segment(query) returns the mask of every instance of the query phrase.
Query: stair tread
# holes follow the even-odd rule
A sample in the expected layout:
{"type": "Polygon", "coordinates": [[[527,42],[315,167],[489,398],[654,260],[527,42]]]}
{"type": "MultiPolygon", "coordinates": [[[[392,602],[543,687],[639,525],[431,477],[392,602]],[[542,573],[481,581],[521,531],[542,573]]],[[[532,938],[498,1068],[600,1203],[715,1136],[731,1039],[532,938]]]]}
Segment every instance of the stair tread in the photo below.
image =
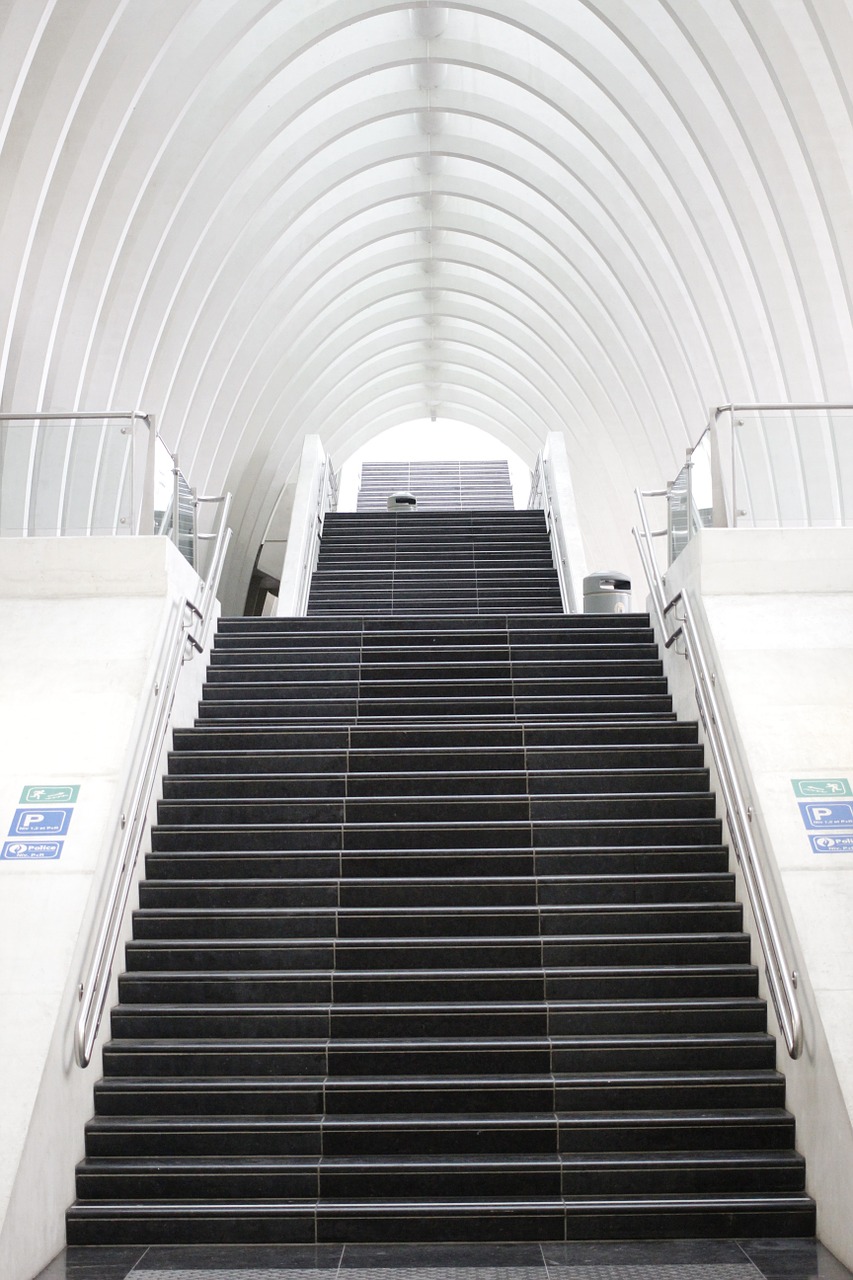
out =
{"type": "Polygon", "coordinates": [[[599,1112],[487,1113],[468,1115],[461,1113],[399,1113],[390,1115],[270,1116],[118,1116],[95,1115],[88,1123],[86,1128],[99,1129],[158,1130],[192,1130],[215,1128],[268,1128],[285,1131],[299,1127],[354,1129],[369,1123],[379,1128],[419,1127],[427,1129],[446,1123],[462,1127],[524,1128],[532,1124],[553,1125],[555,1121],[564,1126],[577,1127],[585,1125],[607,1128],[629,1124],[644,1127],[665,1127],[697,1122],[720,1125],[770,1123],[792,1119],[784,1108],[753,1108],[735,1109],[650,1111],[618,1110],[599,1112]]]}
{"type": "Polygon", "coordinates": [[[103,1169],[108,1172],[155,1170],[159,1172],[200,1169],[239,1169],[249,1171],[312,1167],[373,1168],[398,1169],[461,1166],[471,1168],[512,1168],[575,1165],[589,1168],[618,1166],[641,1167],[653,1164],[686,1167],[700,1164],[721,1166],[739,1164],[761,1167],[768,1165],[802,1164],[802,1157],[790,1150],[756,1150],[669,1152],[648,1151],[644,1152],[534,1153],[461,1153],[449,1155],[416,1155],[404,1153],[389,1155],[321,1155],[245,1156],[235,1159],[219,1156],[137,1156],[130,1158],[103,1156],[87,1156],[78,1165],[78,1171],[103,1169]]]}

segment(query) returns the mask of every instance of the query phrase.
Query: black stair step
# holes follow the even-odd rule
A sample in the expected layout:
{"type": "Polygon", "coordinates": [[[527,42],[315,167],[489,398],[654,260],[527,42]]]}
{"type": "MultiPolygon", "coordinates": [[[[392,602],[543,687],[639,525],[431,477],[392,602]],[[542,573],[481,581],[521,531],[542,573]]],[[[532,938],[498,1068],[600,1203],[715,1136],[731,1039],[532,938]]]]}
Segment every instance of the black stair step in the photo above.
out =
{"type": "Polygon", "coordinates": [[[427,696],[419,694],[387,696],[345,694],[339,697],[301,696],[274,698],[264,701],[223,700],[201,702],[197,724],[216,722],[227,731],[229,721],[238,719],[247,726],[263,727],[265,721],[307,721],[309,729],[311,719],[324,722],[381,719],[390,720],[449,717],[458,721],[507,720],[558,716],[587,724],[598,718],[603,721],[628,721],[644,716],[658,718],[671,712],[670,696],[637,693],[633,695],[551,694],[531,695],[509,691],[504,694],[470,692],[467,696],[460,690],[458,695],[427,696]]]}
{"type": "Polygon", "coordinates": [[[285,774],[261,773],[186,774],[164,778],[163,793],[165,800],[206,800],[212,802],[273,799],[304,800],[316,799],[387,800],[397,796],[414,800],[432,797],[460,801],[466,798],[555,797],[628,794],[634,796],[682,793],[707,794],[708,772],[703,769],[662,769],[654,770],[616,770],[544,772],[460,771],[449,773],[436,770],[383,773],[360,771],[356,774],[326,772],[285,774]]]}
{"type": "Polygon", "coordinates": [[[616,903],[733,902],[736,878],[730,872],[706,873],[685,871],[668,875],[526,876],[517,875],[497,878],[450,876],[438,879],[414,875],[409,877],[317,880],[236,878],[141,881],[139,886],[140,908],[278,908],[393,907],[413,909],[441,906],[521,906],[539,903],[544,906],[616,903]]]}
{"type": "Polygon", "coordinates": [[[486,636],[478,643],[464,644],[458,640],[438,644],[427,642],[401,644],[396,636],[379,645],[374,638],[365,643],[360,635],[338,639],[338,644],[314,644],[309,637],[280,646],[261,648],[236,647],[211,649],[210,669],[212,679],[231,670],[267,672],[272,668],[288,672],[300,667],[313,671],[326,665],[360,665],[371,670],[397,666],[421,669],[430,663],[440,672],[446,664],[466,666],[510,663],[514,667],[543,666],[560,670],[572,668],[609,674],[639,670],[660,674],[663,666],[653,643],[617,644],[518,644],[509,639],[486,636]]]}
{"type": "Polygon", "coordinates": [[[792,1151],[794,1128],[790,1114],[780,1109],[766,1109],[701,1112],[534,1113],[485,1115],[318,1116],[173,1117],[97,1116],[86,1125],[86,1149],[88,1157],[191,1156],[258,1156],[288,1154],[339,1157],[358,1152],[364,1155],[430,1155],[521,1151],[529,1153],[708,1151],[792,1151]]]}
{"type": "Polygon", "coordinates": [[[775,1040],[764,1033],[745,1032],[692,1035],[614,1035],[478,1038],[423,1037],[411,1040],[348,1039],[218,1039],[213,1043],[205,1038],[113,1039],[104,1048],[104,1077],[119,1075],[167,1077],[208,1075],[265,1076],[281,1075],[299,1077],[328,1074],[332,1077],[435,1076],[439,1078],[466,1070],[480,1076],[499,1071],[513,1075],[585,1070],[599,1072],[769,1069],[775,1061],[775,1040]]]}
{"type": "Polygon", "coordinates": [[[224,825],[159,825],[152,830],[153,852],[177,852],[199,849],[206,852],[251,850],[258,854],[269,850],[361,852],[419,850],[451,850],[458,853],[478,850],[603,848],[684,846],[687,842],[699,846],[718,845],[722,833],[719,819],[687,818],[625,818],[621,821],[600,819],[550,821],[507,820],[500,824],[474,820],[453,822],[421,821],[416,827],[404,821],[379,823],[333,822],[298,823],[293,819],[259,825],[235,822],[224,825]]]}
{"type": "Polygon", "coordinates": [[[314,1157],[310,1155],[232,1160],[210,1157],[137,1158],[131,1161],[90,1157],[77,1166],[77,1195],[90,1201],[121,1196],[141,1200],[171,1195],[182,1197],[306,1198],[442,1196],[598,1196],[716,1192],[795,1193],[801,1189],[804,1162],[793,1153],[775,1152],[592,1154],[570,1156],[562,1154],[475,1155],[314,1157]]]}
{"type": "Polygon", "coordinates": [[[161,826],[204,824],[260,825],[303,822],[368,824],[387,823],[417,824],[483,821],[504,822],[606,820],[660,818],[670,821],[680,818],[714,818],[716,797],[708,793],[663,792],[652,794],[605,794],[557,796],[443,796],[438,804],[436,797],[396,796],[388,799],[369,797],[319,797],[307,800],[185,798],[180,800],[165,799],[158,804],[158,819],[161,826]]]}
{"type": "Polygon", "coordinates": [[[439,662],[432,652],[395,651],[362,659],[357,653],[328,655],[322,650],[316,660],[256,663],[243,662],[215,663],[207,670],[206,685],[212,690],[220,687],[253,693],[258,697],[278,696],[278,691],[307,683],[320,688],[359,680],[362,689],[408,690],[413,684],[434,686],[440,692],[444,684],[472,683],[486,686],[493,682],[511,682],[519,690],[548,682],[548,687],[598,691],[604,681],[612,689],[660,691],[665,687],[660,661],[581,662],[550,659],[532,660],[521,654],[498,653],[450,660],[444,653],[439,662]]]}
{"type": "MultiPolygon", "coordinates": [[[[481,772],[483,761],[481,747],[459,747],[446,751],[439,747],[407,747],[405,755],[398,751],[361,749],[333,751],[254,748],[249,743],[231,751],[205,750],[172,751],[169,757],[169,773],[164,781],[174,786],[185,776],[196,778],[247,774],[257,778],[269,773],[289,777],[348,776],[351,784],[360,785],[360,774],[385,776],[442,773],[462,779],[481,772]]],[[[556,748],[490,747],[491,771],[507,778],[528,773],[531,780],[550,774],[594,778],[642,775],[685,776],[697,778],[697,789],[705,789],[707,772],[702,765],[702,747],[686,745],[670,747],[576,747],[556,748]]]]}
{"type": "Polygon", "coordinates": [[[605,751],[687,746],[696,748],[697,725],[668,716],[645,720],[596,721],[541,724],[399,725],[329,725],[233,727],[204,723],[174,732],[175,750],[258,751],[376,751],[445,750],[493,751],[507,749],[546,752],[593,749],[605,751]]]}
{"type": "Polygon", "coordinates": [[[170,852],[161,850],[145,856],[146,873],[168,884],[175,880],[220,878],[278,880],[284,871],[294,879],[325,879],[338,876],[343,884],[363,878],[468,876],[494,878],[538,875],[542,878],[570,876],[632,876],[661,875],[667,877],[684,873],[720,873],[728,870],[728,853],[720,844],[624,846],[620,848],[597,845],[535,848],[509,847],[467,850],[452,846],[445,849],[410,848],[403,859],[397,850],[379,849],[356,852],[289,850],[283,863],[281,841],[277,850],[259,852],[253,849],[214,852],[203,847],[170,852]]]}
{"type": "MultiPolygon", "coordinates": [[[[211,849],[209,842],[155,832],[157,851],[145,857],[146,873],[167,882],[191,878],[279,879],[284,869],[293,879],[343,877],[343,883],[371,878],[464,876],[468,877],[535,876],[546,878],[569,876],[601,877],[652,876],[687,873],[724,872],[730,863],[724,846],[707,844],[683,845],[592,845],[525,847],[515,840],[494,848],[465,849],[458,844],[445,847],[410,847],[404,859],[399,848],[382,846],[358,850],[302,850],[298,841],[282,860],[286,839],[269,842],[270,847],[234,849],[233,832],[222,851],[211,849]]],[[[334,838],[329,837],[325,844],[334,845],[334,838]]]]}
{"type": "Polygon", "coordinates": [[[458,1200],[336,1201],[293,1203],[167,1202],[142,1204],[105,1202],[71,1207],[68,1219],[68,1242],[75,1245],[112,1243],[194,1244],[223,1241],[223,1222],[238,1223],[241,1241],[257,1243],[326,1243],[407,1241],[416,1242],[467,1242],[503,1240],[603,1239],[804,1236],[814,1235],[814,1202],[804,1195],[778,1193],[774,1195],[749,1194],[603,1198],[583,1197],[574,1202],[563,1198],[527,1200],[523,1198],[458,1200]]]}
{"type": "Polygon", "coordinates": [[[426,1076],[330,1077],[323,1075],[237,1077],[195,1076],[159,1077],[155,1075],[106,1077],[95,1085],[96,1112],[100,1115],[171,1116],[306,1115],[312,1114],[389,1116],[402,1113],[437,1114],[523,1113],[548,1111],[609,1113],[627,1110],[663,1111],[784,1108],[785,1079],[773,1069],[750,1070],[660,1071],[608,1071],[602,1074],[555,1072],[533,1076],[499,1074],[426,1076]]]}
{"type": "Polygon", "coordinates": [[[631,933],[637,935],[664,932],[668,927],[683,933],[691,929],[736,932],[742,925],[742,908],[738,903],[711,904],[682,902],[678,903],[650,903],[476,907],[423,906],[414,914],[410,907],[339,907],[325,911],[312,907],[274,908],[147,908],[134,911],[134,936],[137,940],[194,938],[203,941],[227,938],[332,940],[368,942],[401,939],[408,941],[490,939],[534,940],[540,933],[544,943],[579,935],[631,933]]]}
{"type": "Polygon", "coordinates": [[[255,971],[247,977],[229,970],[196,972],[162,970],[125,972],[118,980],[122,1003],[158,1001],[171,1005],[180,1002],[242,1003],[252,1000],[279,1003],[320,1004],[348,1004],[383,1002],[383,1006],[405,1004],[412,1000],[456,1002],[523,1000],[654,999],[747,997],[757,995],[757,969],[750,964],[677,966],[673,964],[664,966],[560,968],[504,971],[486,970],[463,970],[402,971],[391,975],[363,969],[334,974],[311,970],[255,971]]]}
{"type": "MultiPolygon", "coordinates": [[[[365,619],[364,623],[353,623],[346,629],[354,631],[377,632],[411,632],[462,631],[470,633],[480,630],[493,630],[497,627],[509,628],[514,633],[538,635],[544,632],[570,638],[578,632],[591,631],[608,634],[630,631],[642,632],[647,640],[651,633],[649,614],[635,612],[619,614],[561,614],[556,620],[550,615],[528,615],[521,623],[509,617],[503,625],[493,617],[484,619],[475,613],[465,618],[450,614],[444,619],[436,618],[420,623],[388,617],[379,620],[365,619]]],[[[305,617],[272,617],[256,618],[233,616],[218,620],[217,641],[237,636],[256,638],[262,636],[308,633],[318,630],[336,630],[332,621],[321,622],[305,617]]]]}
{"type": "Polygon", "coordinates": [[[340,944],[318,940],[252,940],[234,939],[210,942],[197,939],[131,941],[127,946],[127,970],[183,969],[197,971],[230,967],[238,971],[281,969],[338,970],[371,969],[381,971],[396,970],[493,968],[502,970],[529,969],[540,963],[545,969],[577,965],[611,966],[661,964],[666,960],[679,965],[694,963],[748,963],[750,939],[745,934],[696,933],[657,934],[565,937],[548,941],[465,939],[398,939],[382,942],[374,938],[362,943],[352,939],[340,944]]]}
{"type": "Polygon", "coordinates": [[[464,1032],[473,1037],[551,1035],[555,1037],[600,1034],[763,1032],[766,1025],[766,1008],[760,999],[683,999],[667,1001],[549,1001],[547,1005],[529,1002],[433,1003],[357,1004],[212,1004],[119,1004],[113,1008],[111,1026],[114,1039],[167,1038],[260,1038],[276,1036],[343,1038],[435,1037],[458,1036],[464,1032]]]}

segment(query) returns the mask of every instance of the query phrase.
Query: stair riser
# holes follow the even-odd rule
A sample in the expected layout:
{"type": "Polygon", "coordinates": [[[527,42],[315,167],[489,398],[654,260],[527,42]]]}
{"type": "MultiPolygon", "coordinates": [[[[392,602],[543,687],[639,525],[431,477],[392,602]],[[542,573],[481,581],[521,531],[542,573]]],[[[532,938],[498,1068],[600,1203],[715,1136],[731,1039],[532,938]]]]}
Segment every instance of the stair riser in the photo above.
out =
{"type": "Polygon", "coordinates": [[[391,910],[385,913],[345,910],[339,912],[270,910],[253,912],[182,914],[178,912],[139,911],[134,913],[134,935],[137,940],[197,938],[201,941],[232,938],[291,940],[297,938],[355,940],[399,938],[469,939],[502,937],[526,940],[538,934],[547,939],[600,933],[645,935],[672,932],[710,931],[737,932],[743,923],[740,904],[713,906],[677,904],[670,906],[583,909],[579,907],[536,911],[485,909],[475,912],[448,912],[440,908],[411,912],[391,910]]]}
{"type": "Polygon", "coordinates": [[[678,935],[642,939],[586,940],[548,944],[513,945],[458,942],[452,946],[408,944],[397,947],[305,944],[223,944],[186,945],[131,943],[127,951],[127,968],[131,971],[183,970],[189,972],[229,969],[238,971],[299,969],[342,973],[355,970],[373,970],[378,973],[411,970],[495,969],[502,970],[571,967],[716,963],[741,964],[749,963],[749,938],[697,934],[696,939],[678,935]]]}
{"type": "MultiPolygon", "coordinates": [[[[196,849],[208,852],[245,850],[255,853],[272,850],[283,852],[309,850],[350,853],[378,850],[446,850],[450,851],[515,849],[536,846],[544,848],[596,847],[603,848],[648,846],[719,845],[722,832],[720,820],[685,819],[678,821],[627,818],[620,824],[601,819],[558,823],[510,821],[498,826],[462,822],[447,826],[440,823],[398,824],[300,825],[288,824],[176,827],[157,826],[152,832],[153,852],[176,852],[196,849]]],[[[420,862],[416,865],[422,874],[425,863],[420,862]]]]}
{"type": "Polygon", "coordinates": [[[728,1192],[796,1192],[804,1174],[799,1164],[773,1166],[698,1168],[681,1161],[666,1169],[638,1162],[636,1168],[623,1170],[561,1169],[558,1158],[539,1167],[491,1171],[488,1167],[416,1172],[399,1167],[380,1173],[366,1165],[348,1172],[325,1169],[207,1174],[196,1171],[183,1176],[177,1173],[78,1175],[77,1193],[80,1198],[145,1200],[165,1198],[306,1199],[317,1197],[330,1200],[375,1198],[434,1197],[558,1198],[587,1195],[610,1196],[728,1192]]]}
{"type": "Polygon", "coordinates": [[[325,880],[339,873],[347,876],[343,884],[373,876],[383,879],[410,875],[414,881],[426,876],[531,876],[536,870],[544,877],[567,875],[593,875],[609,869],[617,876],[694,873],[723,873],[728,867],[728,853],[720,848],[665,849],[655,848],[615,850],[604,846],[590,850],[581,848],[563,852],[523,850],[510,851],[410,850],[411,857],[401,858],[398,852],[376,853],[330,852],[326,854],[301,854],[291,851],[276,855],[249,851],[214,854],[205,849],[150,855],[146,858],[146,876],[159,878],[166,884],[179,880],[233,877],[238,880],[280,881],[283,871],[297,879],[325,880]]]}
{"type": "Polygon", "coordinates": [[[695,1079],[691,1077],[644,1077],[638,1080],[584,1078],[570,1083],[491,1084],[487,1079],[471,1085],[433,1084],[384,1080],[377,1084],[331,1081],[323,1084],[289,1079],[244,1088],[239,1080],[226,1087],[211,1079],[203,1089],[193,1081],[179,1079],[177,1087],[162,1084],[155,1076],[140,1082],[127,1078],[114,1077],[95,1087],[96,1114],[132,1116],[303,1116],[310,1115],[391,1117],[402,1114],[443,1115],[506,1114],[635,1110],[658,1111],[775,1108],[784,1107],[784,1077],[770,1079],[758,1073],[752,1078],[733,1072],[730,1078],[695,1079]]]}
{"type": "Polygon", "coordinates": [[[468,976],[444,972],[436,976],[407,973],[401,977],[377,975],[366,978],[333,975],[300,976],[251,974],[242,982],[237,974],[224,976],[126,973],[119,978],[119,991],[122,1004],[162,1002],[169,1004],[225,1003],[330,1004],[333,990],[338,1005],[371,1004],[398,1005],[420,1000],[427,1002],[458,1002],[467,1007],[474,1001],[518,1000],[627,999],[654,1000],[714,997],[748,998],[757,995],[757,971],[748,964],[710,973],[660,969],[625,971],[577,970],[569,976],[521,976],[499,972],[468,976]]]}
{"type": "Polygon", "coordinates": [[[163,826],[252,826],[276,824],[403,824],[533,822],[615,822],[621,818],[629,822],[652,818],[672,823],[679,819],[714,819],[715,805],[713,795],[682,795],[557,798],[503,797],[427,800],[400,798],[385,801],[353,798],[343,800],[227,802],[163,800],[158,805],[158,821],[163,826]]]}
{"type": "Polygon", "coordinates": [[[591,794],[646,796],[650,793],[699,792],[707,789],[708,777],[705,771],[660,771],[653,774],[607,772],[579,774],[447,774],[431,773],[376,776],[372,774],[351,775],[339,774],[237,777],[217,776],[166,778],[164,782],[164,798],[170,801],[237,801],[290,800],[304,802],[316,799],[361,801],[382,800],[396,796],[415,802],[433,797],[458,802],[465,796],[493,798],[563,796],[587,797],[591,794]]]}
{"type": "Polygon", "coordinates": [[[91,1157],[140,1158],[289,1156],[362,1157],[483,1155],[520,1153],[529,1155],[668,1152],[782,1152],[793,1147],[794,1133],[792,1122],[715,1124],[701,1121],[653,1125],[633,1119],[623,1125],[571,1126],[544,1117],[537,1123],[506,1117],[502,1123],[473,1121],[461,1115],[455,1124],[435,1119],[428,1126],[398,1127],[353,1124],[335,1128],[335,1123],[294,1119],[286,1129],[265,1120],[265,1128],[233,1124],[181,1130],[162,1122],[161,1128],[144,1132],[124,1127],[118,1118],[110,1130],[88,1126],[86,1138],[86,1154],[91,1157]]]}
{"type": "Polygon", "coordinates": [[[111,1029],[114,1039],[151,1037],[232,1038],[320,1037],[393,1038],[463,1036],[561,1036],[677,1033],[681,1034],[763,1032],[767,1013],[759,1004],[754,1009],[714,1010],[646,1009],[635,1013],[629,1009],[567,1013],[541,1010],[498,1012],[488,1008],[464,1007],[455,1012],[428,1013],[393,1010],[384,1015],[375,1011],[350,1013],[336,1008],[329,1012],[212,1013],[112,1012],[111,1029]]]}
{"type": "Polygon", "coordinates": [[[438,908],[536,907],[537,900],[544,907],[562,906],[730,902],[734,900],[734,877],[729,875],[705,876],[686,874],[680,877],[646,877],[646,881],[618,877],[539,880],[516,877],[507,882],[453,879],[448,883],[413,878],[410,882],[373,880],[358,883],[281,880],[265,883],[252,880],[144,881],[139,886],[140,908],[151,911],[160,908],[237,909],[302,909],[404,908],[410,911],[438,908]]]}

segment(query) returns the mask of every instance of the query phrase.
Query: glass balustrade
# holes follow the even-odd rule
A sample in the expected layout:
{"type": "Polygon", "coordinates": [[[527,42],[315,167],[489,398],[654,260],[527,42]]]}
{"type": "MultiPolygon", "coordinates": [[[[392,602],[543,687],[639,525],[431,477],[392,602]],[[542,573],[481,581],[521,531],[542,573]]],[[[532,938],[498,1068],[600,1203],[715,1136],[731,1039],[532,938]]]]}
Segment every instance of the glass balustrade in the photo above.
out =
{"type": "Polygon", "coordinates": [[[805,406],[788,408],[736,407],[731,413],[731,499],[732,524],[738,527],[836,527],[853,525],[853,407],[805,406]]]}
{"type": "Polygon", "coordinates": [[[138,413],[104,414],[70,413],[0,414],[0,537],[82,536],[127,536],[153,533],[170,538],[193,567],[204,577],[229,508],[226,496],[199,497],[181,471],[178,462],[155,431],[151,416],[138,413]]]}

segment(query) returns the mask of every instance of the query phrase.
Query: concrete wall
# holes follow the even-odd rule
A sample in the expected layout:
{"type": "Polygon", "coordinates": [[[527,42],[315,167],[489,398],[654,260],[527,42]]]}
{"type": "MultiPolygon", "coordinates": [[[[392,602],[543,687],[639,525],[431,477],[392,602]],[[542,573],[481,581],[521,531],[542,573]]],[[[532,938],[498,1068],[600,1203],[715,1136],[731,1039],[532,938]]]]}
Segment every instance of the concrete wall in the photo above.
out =
{"type": "MultiPolygon", "coordinates": [[[[818,1204],[818,1232],[822,1241],[849,1266],[853,1266],[853,1225],[848,1208],[853,1178],[853,851],[814,852],[801,813],[793,779],[847,779],[853,785],[853,529],[793,530],[705,530],[692,541],[667,574],[667,600],[686,586],[710,657],[718,698],[730,709],[745,794],[754,810],[753,825],[767,851],[766,875],[779,910],[783,939],[789,940],[791,967],[797,970],[806,1044],[800,1060],[790,1061],[780,1036],[777,1065],[786,1073],[788,1105],[797,1118],[798,1146],[807,1159],[808,1187],[818,1204]]],[[[686,661],[670,651],[668,673],[680,716],[696,718],[696,703],[686,661]]],[[[753,958],[764,969],[760,953],[753,958]]]]}
{"type": "MultiPolygon", "coordinates": [[[[156,538],[0,539],[0,702],[3,712],[0,752],[0,847],[5,848],[25,787],[80,786],[59,859],[23,862],[0,857],[0,972],[2,976],[2,1052],[0,1056],[0,1272],[5,1280],[30,1280],[64,1245],[64,1210],[74,1197],[74,1165],[83,1155],[83,1125],[93,1112],[92,1089],[101,1073],[100,1044],[88,1069],[77,1068],[73,1056],[73,1030],[78,1008],[77,990],[92,943],[93,918],[119,823],[121,800],[140,728],[154,698],[154,675],[170,619],[185,597],[196,598],[198,578],[168,540],[156,538]]],[[[206,664],[200,656],[183,668],[173,723],[191,722],[206,664]]],[[[101,1035],[110,1028],[106,1014],[101,1035]]]]}

